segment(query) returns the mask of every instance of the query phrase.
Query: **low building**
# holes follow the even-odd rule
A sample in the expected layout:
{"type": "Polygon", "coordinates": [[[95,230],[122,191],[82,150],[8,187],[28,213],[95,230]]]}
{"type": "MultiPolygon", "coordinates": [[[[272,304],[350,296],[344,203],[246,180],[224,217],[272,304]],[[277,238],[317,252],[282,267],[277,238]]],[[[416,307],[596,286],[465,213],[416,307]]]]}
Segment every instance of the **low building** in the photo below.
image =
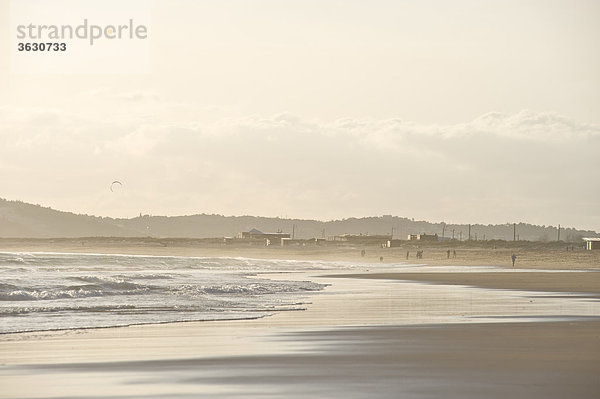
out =
{"type": "Polygon", "coordinates": [[[586,246],[586,250],[600,250],[600,238],[583,238],[583,239],[585,242],[586,246]]]}
{"type": "Polygon", "coordinates": [[[353,234],[344,234],[339,236],[330,237],[329,241],[338,241],[358,244],[375,243],[384,243],[390,239],[391,235],[379,235],[357,234],[359,235],[353,234]]]}
{"type": "Polygon", "coordinates": [[[281,238],[281,246],[313,246],[317,245],[318,246],[322,245],[326,243],[326,240],[321,238],[303,239],[281,238]]]}
{"type": "Polygon", "coordinates": [[[285,238],[281,238],[281,246],[305,246],[305,240],[296,239],[292,239],[292,238],[287,237],[285,238]]]}
{"type": "Polygon", "coordinates": [[[402,240],[396,239],[390,239],[392,240],[387,240],[387,248],[401,247],[402,243],[402,240]]]}
{"type": "Polygon", "coordinates": [[[241,232],[237,235],[239,239],[255,240],[268,240],[271,245],[276,242],[278,243],[281,239],[286,238],[290,238],[290,234],[281,232],[271,233],[266,233],[254,228],[246,232],[241,232]]]}
{"type": "Polygon", "coordinates": [[[438,235],[436,234],[430,235],[432,234],[411,234],[409,235],[408,236],[408,240],[413,241],[420,241],[437,242],[438,240],[438,235]]]}

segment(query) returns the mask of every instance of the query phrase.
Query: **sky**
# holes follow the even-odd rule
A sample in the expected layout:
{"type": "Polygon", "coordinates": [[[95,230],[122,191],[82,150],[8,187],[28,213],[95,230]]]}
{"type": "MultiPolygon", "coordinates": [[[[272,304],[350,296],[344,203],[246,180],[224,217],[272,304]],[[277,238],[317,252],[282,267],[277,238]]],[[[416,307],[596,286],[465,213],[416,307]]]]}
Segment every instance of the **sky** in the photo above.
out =
{"type": "MultiPolygon", "coordinates": [[[[148,39],[125,43],[133,50],[83,69],[75,51],[63,55],[59,71],[41,71],[55,60],[57,54],[31,55],[36,70],[24,71],[15,60],[14,1],[0,0],[0,43],[0,197],[79,213],[118,217],[207,213],[287,217],[325,220],[388,214],[435,222],[492,224],[519,222],[600,230],[600,50],[599,1],[408,1],[260,0],[116,2],[121,6],[108,11],[109,1],[84,1],[78,10],[52,0],[59,17],[74,23],[112,18],[126,20],[140,12],[148,28],[148,39]],[[117,179],[124,184],[111,192],[110,184],[117,179]],[[129,61],[137,67],[125,70],[129,61]]],[[[101,43],[83,49],[96,56],[107,47],[101,43]]],[[[31,14],[32,21],[51,25],[51,18],[31,14]]]]}

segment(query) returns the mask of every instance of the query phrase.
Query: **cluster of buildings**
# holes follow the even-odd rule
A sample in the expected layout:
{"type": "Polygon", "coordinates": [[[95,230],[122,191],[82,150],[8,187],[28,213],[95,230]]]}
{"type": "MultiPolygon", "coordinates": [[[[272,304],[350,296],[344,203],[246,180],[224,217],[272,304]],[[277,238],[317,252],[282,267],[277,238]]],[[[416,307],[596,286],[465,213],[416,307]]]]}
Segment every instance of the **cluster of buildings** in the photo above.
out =
{"type": "MultiPolygon", "coordinates": [[[[301,239],[297,239],[289,233],[285,233],[281,231],[275,232],[263,232],[255,228],[238,233],[235,239],[264,244],[268,246],[277,245],[285,246],[294,245],[305,245],[309,244],[320,245],[326,241],[341,242],[367,245],[371,244],[380,245],[390,248],[395,247],[399,247],[403,241],[399,239],[392,239],[390,235],[379,235],[347,234],[332,236],[327,239],[323,238],[301,239]]],[[[408,241],[435,242],[439,241],[437,234],[414,234],[407,237],[408,241]]]]}
{"type": "MultiPolygon", "coordinates": [[[[288,246],[295,245],[299,246],[314,245],[322,245],[325,241],[344,242],[353,244],[372,245],[378,245],[389,248],[399,247],[406,241],[399,239],[393,239],[391,235],[379,235],[347,234],[334,236],[327,238],[297,239],[291,234],[280,231],[274,232],[263,232],[255,228],[248,231],[240,232],[235,239],[251,242],[262,245],[273,246],[288,246]]],[[[410,234],[406,237],[408,241],[416,241],[426,243],[432,243],[441,241],[437,234],[410,234]]],[[[593,250],[600,249],[600,238],[583,238],[587,250],[593,250]]]]}
{"type": "Polygon", "coordinates": [[[248,231],[241,232],[237,235],[237,239],[263,243],[267,246],[278,245],[284,246],[295,245],[300,245],[304,246],[308,244],[318,245],[324,242],[325,239],[314,238],[312,239],[296,239],[289,234],[280,231],[273,233],[263,232],[255,228],[248,231]]]}

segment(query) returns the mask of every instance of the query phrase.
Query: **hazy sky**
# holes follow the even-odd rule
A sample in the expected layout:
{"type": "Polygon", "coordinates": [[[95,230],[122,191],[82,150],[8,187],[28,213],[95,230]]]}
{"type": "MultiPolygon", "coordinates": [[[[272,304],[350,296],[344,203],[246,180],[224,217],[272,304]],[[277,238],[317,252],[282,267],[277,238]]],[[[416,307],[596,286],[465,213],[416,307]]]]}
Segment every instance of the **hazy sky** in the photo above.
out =
{"type": "MultiPolygon", "coordinates": [[[[151,1],[148,43],[151,49],[149,74],[22,74],[10,72],[9,40],[15,33],[3,28],[0,36],[0,196],[81,213],[130,217],[141,213],[174,215],[199,213],[244,214],[324,219],[389,214],[450,223],[503,223],[517,221],[600,230],[600,30],[598,1],[354,1],[218,0],[212,1],[151,1]],[[112,192],[108,189],[113,179],[123,181],[123,188],[112,192]]],[[[0,0],[0,26],[9,26],[9,1],[0,0]]],[[[101,13],[102,1],[89,2],[88,19],[101,13]]]]}

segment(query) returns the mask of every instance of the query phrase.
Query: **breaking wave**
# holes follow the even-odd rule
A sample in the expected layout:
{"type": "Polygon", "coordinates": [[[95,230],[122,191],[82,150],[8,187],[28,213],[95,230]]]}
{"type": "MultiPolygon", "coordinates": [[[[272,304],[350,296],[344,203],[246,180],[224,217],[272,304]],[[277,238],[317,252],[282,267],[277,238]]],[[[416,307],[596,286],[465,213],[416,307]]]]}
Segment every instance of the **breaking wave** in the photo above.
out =
{"type": "MultiPolygon", "coordinates": [[[[305,310],[305,296],[323,290],[326,286],[309,281],[273,280],[262,276],[266,272],[290,271],[290,266],[297,268],[298,264],[286,261],[233,258],[202,258],[40,253],[0,253],[0,333],[104,327],[167,322],[236,319],[251,319],[268,316],[276,312],[305,310]]],[[[323,267],[309,262],[304,265],[305,269],[317,270],[323,267]]]]}

